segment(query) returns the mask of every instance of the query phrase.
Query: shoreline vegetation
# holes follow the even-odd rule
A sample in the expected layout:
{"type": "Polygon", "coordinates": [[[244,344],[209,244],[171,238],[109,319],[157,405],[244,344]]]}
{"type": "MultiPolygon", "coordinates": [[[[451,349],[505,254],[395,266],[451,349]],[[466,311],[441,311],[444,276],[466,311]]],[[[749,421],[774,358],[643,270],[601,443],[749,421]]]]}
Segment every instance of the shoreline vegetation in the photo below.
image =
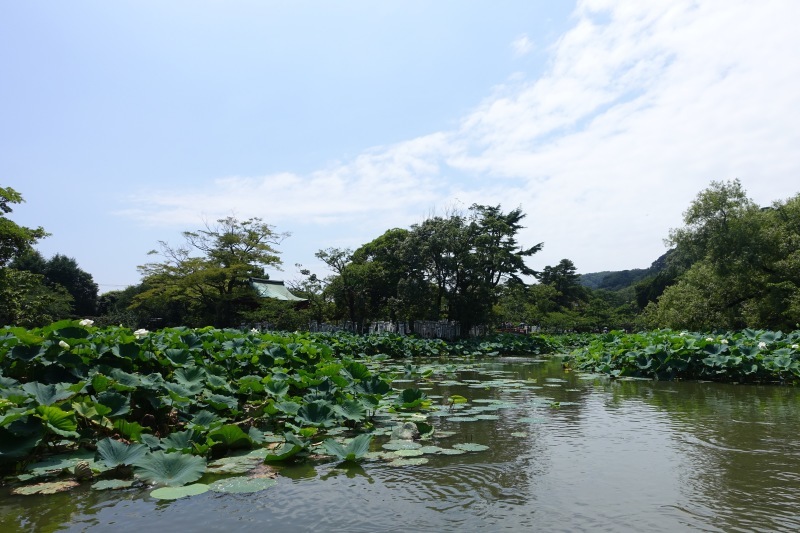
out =
{"type": "MultiPolygon", "coordinates": [[[[154,497],[177,498],[203,488],[194,483],[206,473],[246,472],[272,464],[309,458],[356,463],[369,453],[370,440],[411,422],[410,435],[432,434],[426,413],[437,408],[421,389],[394,386],[412,377],[424,381],[440,370],[419,371],[416,361],[437,359],[453,372],[470,360],[508,356],[563,356],[564,370],[605,375],[613,379],[640,378],[796,385],[800,376],[800,330],[790,333],[756,330],[708,334],[665,330],[637,333],[614,331],[602,334],[528,335],[504,333],[452,342],[391,334],[356,335],[350,333],[266,332],[231,329],[176,327],[153,331],[116,327],[95,328],[91,320],[65,320],[40,328],[6,327],[0,331],[0,471],[14,494],[46,493],[72,489],[82,480],[94,480],[93,488],[116,488],[142,482],[185,490],[153,492],[154,497]]],[[[463,399],[453,397],[450,408],[463,399]]],[[[261,482],[251,482],[257,491],[261,482]]]]}

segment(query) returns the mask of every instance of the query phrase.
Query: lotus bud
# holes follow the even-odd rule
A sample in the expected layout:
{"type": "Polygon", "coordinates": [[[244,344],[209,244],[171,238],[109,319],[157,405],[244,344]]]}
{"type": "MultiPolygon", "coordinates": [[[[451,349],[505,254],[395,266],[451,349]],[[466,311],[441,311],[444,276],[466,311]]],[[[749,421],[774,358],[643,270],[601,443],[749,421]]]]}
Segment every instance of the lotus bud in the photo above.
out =
{"type": "Polygon", "coordinates": [[[88,480],[93,477],[93,473],[89,464],[87,461],[79,461],[74,468],[74,475],[76,479],[80,481],[84,480],[88,480]]]}
{"type": "Polygon", "coordinates": [[[84,326],[92,326],[94,323],[94,321],[90,319],[83,319],[79,321],[79,325],[84,326]]]}
{"type": "Polygon", "coordinates": [[[65,350],[69,350],[70,349],[70,345],[66,342],[64,340],[60,340],[58,344],[61,348],[65,350]]]}

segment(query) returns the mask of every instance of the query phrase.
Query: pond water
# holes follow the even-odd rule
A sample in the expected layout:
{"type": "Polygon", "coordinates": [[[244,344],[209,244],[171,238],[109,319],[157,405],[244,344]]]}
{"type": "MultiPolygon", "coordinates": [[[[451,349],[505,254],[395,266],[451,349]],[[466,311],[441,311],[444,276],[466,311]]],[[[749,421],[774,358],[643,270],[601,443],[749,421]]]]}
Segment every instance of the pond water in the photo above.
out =
{"type": "MultiPolygon", "coordinates": [[[[609,380],[563,372],[559,360],[541,361],[519,358],[466,363],[467,370],[435,375],[429,383],[419,385],[440,404],[450,395],[462,395],[471,401],[451,413],[445,406],[429,417],[439,432],[456,431],[454,436],[434,436],[427,444],[447,448],[466,442],[488,445],[488,450],[457,455],[429,454],[425,465],[397,467],[372,459],[346,471],[328,463],[282,468],[276,486],[254,494],[207,493],[174,501],[153,500],[147,490],[97,491],[86,489],[49,496],[14,496],[0,492],[0,531],[300,531],[686,531],[797,531],[800,527],[800,390],[785,387],[609,380]]],[[[388,437],[372,442],[376,451],[388,437]]]]}

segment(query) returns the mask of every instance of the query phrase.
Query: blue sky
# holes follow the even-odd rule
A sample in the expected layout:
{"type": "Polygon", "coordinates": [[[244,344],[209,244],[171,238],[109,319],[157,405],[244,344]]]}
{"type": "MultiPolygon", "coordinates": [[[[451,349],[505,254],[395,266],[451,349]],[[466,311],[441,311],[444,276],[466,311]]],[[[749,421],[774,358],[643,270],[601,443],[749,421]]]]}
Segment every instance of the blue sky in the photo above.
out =
{"type": "Polygon", "coordinates": [[[544,243],[544,249],[528,262],[535,270],[570,257],[581,272],[645,267],[666,250],[663,240],[696,195],[712,181],[739,178],[754,199],[763,204],[800,193],[800,31],[800,3],[790,0],[545,1],[461,2],[90,1],[52,2],[0,2],[0,185],[16,188],[27,199],[10,217],[20,224],[45,227],[52,235],[37,246],[46,257],[59,252],[75,258],[105,292],[139,282],[137,269],[160,240],[179,245],[181,232],[225,216],[258,217],[292,235],[281,244],[284,272],[271,272],[273,278],[295,279],[297,262],[325,274],[313,253],[330,246],[355,248],[393,227],[406,227],[427,217],[479,203],[521,208],[527,215],[522,244],[544,243]]]}

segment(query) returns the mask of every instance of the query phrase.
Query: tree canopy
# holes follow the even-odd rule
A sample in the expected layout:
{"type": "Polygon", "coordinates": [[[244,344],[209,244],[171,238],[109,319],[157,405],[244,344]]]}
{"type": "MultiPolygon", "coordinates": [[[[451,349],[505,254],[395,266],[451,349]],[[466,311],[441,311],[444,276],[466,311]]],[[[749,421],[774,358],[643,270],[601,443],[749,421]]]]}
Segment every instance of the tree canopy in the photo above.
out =
{"type": "Polygon", "coordinates": [[[134,297],[133,307],[148,309],[150,314],[160,313],[165,325],[183,316],[179,324],[190,325],[210,325],[224,327],[238,324],[244,311],[257,307],[259,303],[248,283],[249,277],[266,277],[265,268],[277,268],[282,264],[275,246],[287,235],[274,232],[272,226],[255,217],[242,221],[230,216],[206,225],[204,229],[183,232],[184,244],[176,247],[160,240],[160,252],[154,250],[149,253],[161,256],[161,260],[138,266],[145,290],[134,297]]]}

